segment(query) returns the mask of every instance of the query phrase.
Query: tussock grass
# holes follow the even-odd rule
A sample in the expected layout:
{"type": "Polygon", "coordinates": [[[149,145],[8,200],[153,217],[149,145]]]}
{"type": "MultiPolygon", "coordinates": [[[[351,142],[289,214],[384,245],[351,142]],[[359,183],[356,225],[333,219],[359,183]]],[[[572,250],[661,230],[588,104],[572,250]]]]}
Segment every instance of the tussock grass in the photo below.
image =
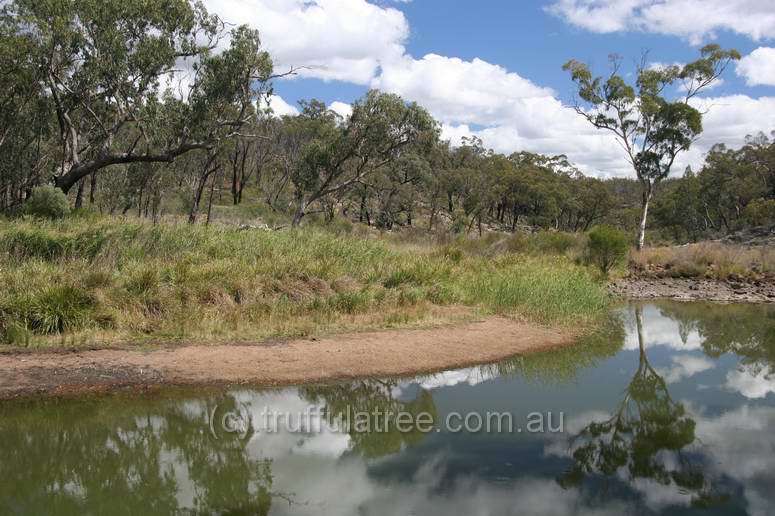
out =
{"type": "Polygon", "coordinates": [[[539,258],[504,252],[494,257],[461,250],[458,246],[415,245],[327,232],[315,228],[281,231],[241,230],[228,226],[154,225],[129,219],[91,217],[80,219],[76,217],[60,221],[17,219],[0,228],[0,341],[41,345],[59,342],[64,334],[92,343],[159,341],[212,341],[259,340],[280,336],[297,336],[331,330],[401,325],[432,317],[438,306],[463,305],[485,312],[504,314],[542,323],[575,327],[595,321],[606,310],[608,302],[603,288],[588,271],[564,257],[539,258]]]}
{"type": "Polygon", "coordinates": [[[587,240],[586,234],[578,233],[569,233],[549,231],[541,231],[533,233],[520,232],[516,233],[491,232],[485,233],[481,236],[455,235],[448,232],[430,233],[420,230],[405,228],[401,231],[386,236],[386,241],[403,246],[415,246],[422,248],[433,247],[436,251],[451,257],[466,255],[493,257],[509,253],[540,256],[557,255],[578,258],[583,254],[587,240]]]}
{"type": "Polygon", "coordinates": [[[718,243],[702,243],[675,247],[665,247],[647,248],[640,251],[633,250],[630,254],[630,266],[637,271],[643,271],[661,276],[672,277],[703,278],[721,280],[736,279],[749,279],[754,280],[775,279],[775,249],[767,247],[749,247],[718,243]]]}

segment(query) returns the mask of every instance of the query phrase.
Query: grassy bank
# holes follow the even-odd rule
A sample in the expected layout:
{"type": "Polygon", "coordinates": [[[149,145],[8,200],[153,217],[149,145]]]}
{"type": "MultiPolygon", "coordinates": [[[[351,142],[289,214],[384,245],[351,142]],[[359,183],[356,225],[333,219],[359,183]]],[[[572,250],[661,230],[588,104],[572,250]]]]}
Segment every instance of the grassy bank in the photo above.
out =
{"type": "Polygon", "coordinates": [[[646,248],[641,251],[633,250],[630,254],[630,268],[635,274],[660,277],[690,278],[724,280],[775,281],[775,250],[768,246],[756,247],[710,242],[679,246],[646,248]]]}
{"type": "Polygon", "coordinates": [[[609,305],[603,288],[588,271],[564,257],[538,258],[504,252],[491,257],[468,252],[456,244],[418,246],[372,237],[336,235],[317,229],[271,231],[238,229],[224,226],[157,225],[119,218],[73,217],[57,222],[23,219],[2,222],[0,233],[0,341],[20,345],[102,344],[114,342],[259,340],[279,336],[308,335],[328,331],[399,325],[434,317],[441,307],[466,306],[478,311],[504,314],[537,322],[575,328],[595,322],[609,305]]]}

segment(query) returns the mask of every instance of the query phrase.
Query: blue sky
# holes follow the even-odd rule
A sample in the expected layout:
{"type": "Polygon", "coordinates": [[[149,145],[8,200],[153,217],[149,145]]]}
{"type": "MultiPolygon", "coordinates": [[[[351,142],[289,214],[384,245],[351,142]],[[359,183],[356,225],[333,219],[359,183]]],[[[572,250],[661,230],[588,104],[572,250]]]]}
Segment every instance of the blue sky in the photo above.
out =
{"type": "Polygon", "coordinates": [[[697,57],[700,46],[711,42],[738,49],[745,57],[743,63],[726,71],[722,83],[707,91],[699,106],[707,110],[704,135],[676,166],[678,173],[687,165],[699,166],[712,143],[741,146],[747,133],[775,131],[775,47],[775,0],[529,0],[523,1],[415,0],[207,0],[207,6],[232,23],[247,23],[258,28],[279,69],[293,65],[311,67],[296,78],[276,82],[273,106],[278,113],[291,113],[298,99],[319,98],[346,115],[348,105],[373,86],[425,105],[443,124],[443,136],[457,143],[462,136],[478,136],[500,153],[521,150],[568,155],[585,173],[598,176],[629,175],[629,170],[617,145],[609,136],[587,127],[567,105],[573,100],[573,84],[560,66],[571,57],[589,63],[596,71],[605,72],[609,53],[621,54],[628,69],[647,50],[652,63],[685,63],[697,57]]]}

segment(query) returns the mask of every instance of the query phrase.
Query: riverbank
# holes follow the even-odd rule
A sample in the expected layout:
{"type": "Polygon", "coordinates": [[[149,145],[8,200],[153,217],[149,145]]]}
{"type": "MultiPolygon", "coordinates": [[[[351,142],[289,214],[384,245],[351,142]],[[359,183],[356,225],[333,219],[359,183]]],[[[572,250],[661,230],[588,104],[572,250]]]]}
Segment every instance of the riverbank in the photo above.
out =
{"type": "Polygon", "coordinates": [[[611,282],[608,287],[610,293],[616,297],[634,299],[670,299],[688,301],[701,301],[749,303],[775,303],[775,283],[767,282],[752,282],[746,281],[698,279],[694,278],[662,278],[656,277],[642,278],[621,279],[611,282]]]}
{"type": "Polygon", "coordinates": [[[200,345],[169,347],[145,351],[133,349],[45,350],[7,349],[0,351],[0,399],[29,395],[62,395],[130,389],[143,390],[161,386],[228,385],[275,386],[304,384],[362,377],[413,375],[494,362],[515,355],[533,353],[572,344],[577,339],[573,331],[555,329],[497,316],[463,324],[434,328],[391,330],[282,341],[251,345],[200,345]]]}
{"type": "Polygon", "coordinates": [[[198,226],[167,221],[156,225],[136,219],[87,215],[52,221],[13,219],[0,228],[0,344],[34,348],[74,348],[254,342],[391,328],[433,321],[438,310],[460,307],[477,314],[506,316],[543,325],[571,328],[590,326],[607,312],[610,302],[601,281],[592,271],[563,256],[533,256],[504,251],[482,256],[454,243],[400,242],[381,234],[341,235],[323,228],[275,231],[222,225],[198,226]]]}

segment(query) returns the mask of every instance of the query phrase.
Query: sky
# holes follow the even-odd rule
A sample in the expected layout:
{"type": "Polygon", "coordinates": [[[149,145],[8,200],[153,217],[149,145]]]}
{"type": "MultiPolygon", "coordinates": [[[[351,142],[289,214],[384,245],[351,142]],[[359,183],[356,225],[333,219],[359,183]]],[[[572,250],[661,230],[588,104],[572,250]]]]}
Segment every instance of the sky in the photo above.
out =
{"type": "Polygon", "coordinates": [[[619,54],[630,79],[636,63],[646,51],[651,65],[685,63],[698,58],[701,46],[711,43],[738,50],[744,58],[727,70],[720,82],[704,92],[695,104],[704,111],[704,132],[696,144],[675,163],[673,175],[680,175],[688,164],[698,170],[708,150],[717,142],[738,148],[750,134],[775,132],[775,0],[227,0],[204,0],[208,8],[233,24],[247,24],[259,29],[263,44],[272,55],[277,72],[305,66],[295,77],[275,81],[272,107],[277,114],[295,114],[298,100],[318,98],[346,117],[350,105],[372,87],[398,94],[427,108],[442,123],[442,137],[458,145],[464,136],[479,136],[486,146],[504,154],[523,150],[553,155],[564,154],[586,174],[598,177],[630,176],[632,172],[618,143],[607,133],[594,129],[570,107],[574,100],[574,87],[562,65],[571,58],[583,61],[601,75],[608,70],[608,55],[619,54]]]}

